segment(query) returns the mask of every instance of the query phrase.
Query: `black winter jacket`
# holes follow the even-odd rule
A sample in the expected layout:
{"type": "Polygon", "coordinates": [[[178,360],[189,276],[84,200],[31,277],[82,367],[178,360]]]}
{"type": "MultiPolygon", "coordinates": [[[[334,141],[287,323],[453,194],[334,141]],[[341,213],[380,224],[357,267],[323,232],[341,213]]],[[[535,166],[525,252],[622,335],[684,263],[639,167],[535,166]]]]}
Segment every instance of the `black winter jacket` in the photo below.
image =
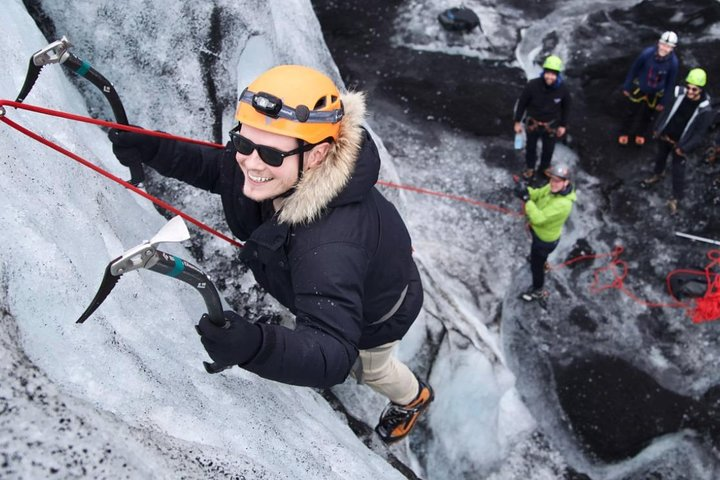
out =
{"type": "MultiPolygon", "coordinates": [[[[676,146],[686,153],[690,153],[703,144],[704,137],[708,130],[713,120],[714,115],[711,106],[710,97],[703,91],[703,96],[691,117],[688,121],[676,146]]],[[[664,130],[667,126],[675,113],[686,96],[686,88],[683,86],[676,86],[672,95],[665,95],[664,108],[656,123],[656,136],[662,136],[664,130]]]]}
{"type": "Polygon", "coordinates": [[[528,116],[542,122],[553,122],[554,127],[560,126],[567,127],[571,103],[569,92],[564,83],[562,75],[558,75],[558,79],[553,85],[548,86],[542,76],[529,81],[524,88],[516,104],[514,115],[514,121],[521,122],[526,111],[528,116]]]}
{"type": "Polygon", "coordinates": [[[247,345],[248,352],[258,352],[242,367],[266,378],[297,385],[325,387],[343,382],[355,362],[359,349],[367,349],[402,338],[421,310],[423,295],[419,274],[413,259],[409,234],[397,210],[374,186],[378,177],[380,162],[378,151],[370,136],[360,125],[364,112],[364,99],[356,93],[343,96],[346,113],[340,139],[321,167],[307,172],[279,213],[274,212],[271,200],[258,203],[242,195],[244,176],[235,159],[235,152],[230,143],[224,150],[164,140],[154,159],[146,163],[159,172],[220,195],[228,224],[233,233],[246,243],[240,254],[260,285],[296,315],[296,328],[292,330],[278,325],[253,324],[263,332],[260,345],[247,345]]]}

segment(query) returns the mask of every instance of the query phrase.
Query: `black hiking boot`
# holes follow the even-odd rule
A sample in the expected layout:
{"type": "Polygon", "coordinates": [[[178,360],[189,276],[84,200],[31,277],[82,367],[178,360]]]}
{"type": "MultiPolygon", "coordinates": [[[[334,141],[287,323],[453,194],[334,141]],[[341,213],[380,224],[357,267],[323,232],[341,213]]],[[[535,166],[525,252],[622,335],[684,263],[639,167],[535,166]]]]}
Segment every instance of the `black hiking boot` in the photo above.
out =
{"type": "Polygon", "coordinates": [[[547,300],[549,296],[549,292],[547,290],[539,289],[532,289],[532,288],[522,294],[521,294],[520,298],[527,302],[538,302],[544,310],[547,306],[547,300]]]}
{"type": "Polygon", "coordinates": [[[643,188],[648,188],[654,185],[659,182],[664,178],[664,174],[653,174],[653,175],[645,179],[640,182],[640,186],[643,188]]]}
{"type": "Polygon", "coordinates": [[[708,164],[713,165],[716,163],[718,155],[720,152],[720,147],[712,146],[706,150],[705,155],[705,160],[708,164]]]}
{"type": "Polygon", "coordinates": [[[392,402],[388,404],[381,414],[379,422],[375,429],[378,434],[384,442],[389,443],[396,442],[406,437],[411,431],[422,412],[427,408],[434,398],[434,393],[430,385],[418,379],[419,387],[419,392],[417,396],[413,401],[406,405],[398,405],[392,402]]]}

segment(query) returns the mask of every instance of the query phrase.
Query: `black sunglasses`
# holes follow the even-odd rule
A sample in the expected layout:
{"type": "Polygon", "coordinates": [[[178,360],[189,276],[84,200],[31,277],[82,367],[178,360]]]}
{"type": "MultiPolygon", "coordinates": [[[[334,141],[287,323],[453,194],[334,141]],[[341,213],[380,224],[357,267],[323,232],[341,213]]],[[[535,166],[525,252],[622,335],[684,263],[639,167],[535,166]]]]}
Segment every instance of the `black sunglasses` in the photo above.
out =
{"type": "Polygon", "coordinates": [[[238,152],[243,155],[250,155],[253,151],[257,150],[258,154],[262,161],[271,166],[276,167],[281,166],[285,158],[299,153],[306,152],[313,148],[318,144],[313,144],[303,143],[299,148],[289,151],[282,151],[275,148],[263,145],[258,145],[240,134],[239,131],[239,126],[229,132],[233,145],[238,152]]]}
{"type": "Polygon", "coordinates": [[[693,85],[689,85],[686,87],[688,91],[700,91],[701,89],[702,88],[693,85]]]}

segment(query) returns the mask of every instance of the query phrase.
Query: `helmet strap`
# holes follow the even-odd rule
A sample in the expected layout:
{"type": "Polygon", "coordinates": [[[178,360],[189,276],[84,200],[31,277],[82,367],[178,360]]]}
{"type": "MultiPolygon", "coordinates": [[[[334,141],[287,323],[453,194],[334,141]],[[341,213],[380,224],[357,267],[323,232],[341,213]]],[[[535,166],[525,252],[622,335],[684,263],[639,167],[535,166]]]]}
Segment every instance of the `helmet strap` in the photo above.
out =
{"type": "MultiPolygon", "coordinates": [[[[293,194],[298,184],[302,178],[303,174],[304,158],[304,152],[301,150],[299,154],[298,168],[299,168],[297,180],[293,186],[285,192],[273,198],[286,198],[293,194]]],[[[305,147],[305,141],[299,138],[299,148],[305,147]]]]}
{"type": "Polygon", "coordinates": [[[298,171],[298,178],[296,184],[301,180],[303,175],[304,161],[304,153],[302,149],[305,146],[306,142],[300,138],[299,143],[299,147],[301,150],[299,154],[298,171]]]}

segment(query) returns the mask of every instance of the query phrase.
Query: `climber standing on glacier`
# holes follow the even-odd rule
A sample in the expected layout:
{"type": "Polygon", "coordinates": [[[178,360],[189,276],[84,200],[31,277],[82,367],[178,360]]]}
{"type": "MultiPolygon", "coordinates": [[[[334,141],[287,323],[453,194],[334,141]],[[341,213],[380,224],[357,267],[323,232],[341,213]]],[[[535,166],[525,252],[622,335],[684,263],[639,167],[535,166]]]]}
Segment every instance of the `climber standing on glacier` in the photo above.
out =
{"type": "Polygon", "coordinates": [[[541,188],[531,188],[522,180],[516,184],[514,194],[525,202],[525,212],[532,240],[529,259],[531,264],[532,282],[532,287],[520,296],[527,302],[538,301],[544,308],[549,292],[544,288],[545,267],[548,256],[553,252],[558,245],[563,227],[571,212],[576,198],[576,192],[571,180],[571,172],[569,167],[565,165],[554,165],[544,172],[550,181],[541,188]]]}
{"type": "Polygon", "coordinates": [[[676,33],[671,31],[666,31],[660,37],[656,45],[645,48],[633,63],[627,74],[623,87],[622,93],[627,100],[626,104],[627,108],[618,139],[618,143],[623,146],[628,145],[631,138],[636,146],[643,146],[646,142],[654,113],[662,111],[664,107],[663,98],[666,93],[670,93],[674,87],[679,67],[679,61],[674,51],[678,43],[678,37],[676,33]]]}
{"type": "Polygon", "coordinates": [[[536,174],[543,179],[545,170],[550,167],[556,141],[564,136],[566,132],[571,103],[571,98],[561,73],[563,66],[562,60],[557,55],[549,55],[543,63],[543,71],[539,78],[534,78],[527,83],[516,103],[514,110],[514,132],[520,135],[525,127],[527,137],[526,150],[526,168],[523,174],[524,179],[531,180],[536,174]],[[539,140],[543,141],[539,167],[537,163],[537,144],[539,140]]]}
{"type": "Polygon", "coordinates": [[[231,310],[225,313],[230,328],[217,327],[205,315],[196,327],[209,356],[219,365],[238,365],[265,378],[289,384],[322,388],[341,383],[350,375],[391,400],[380,416],[376,431],[386,443],[404,439],[433,399],[433,389],[392,354],[422,308],[423,292],[420,276],[412,255],[411,239],[404,223],[394,206],[375,188],[381,162],[375,144],[363,125],[366,103],[361,93],[341,93],[329,77],[309,67],[285,64],[264,72],[241,93],[235,116],[238,123],[230,132],[230,141],[224,150],[113,129],[109,135],[115,155],[124,166],[139,161],[166,175],[220,195],[230,230],[246,243],[240,254],[260,285],[296,315],[295,330],[279,325],[252,323],[231,310]]]}

